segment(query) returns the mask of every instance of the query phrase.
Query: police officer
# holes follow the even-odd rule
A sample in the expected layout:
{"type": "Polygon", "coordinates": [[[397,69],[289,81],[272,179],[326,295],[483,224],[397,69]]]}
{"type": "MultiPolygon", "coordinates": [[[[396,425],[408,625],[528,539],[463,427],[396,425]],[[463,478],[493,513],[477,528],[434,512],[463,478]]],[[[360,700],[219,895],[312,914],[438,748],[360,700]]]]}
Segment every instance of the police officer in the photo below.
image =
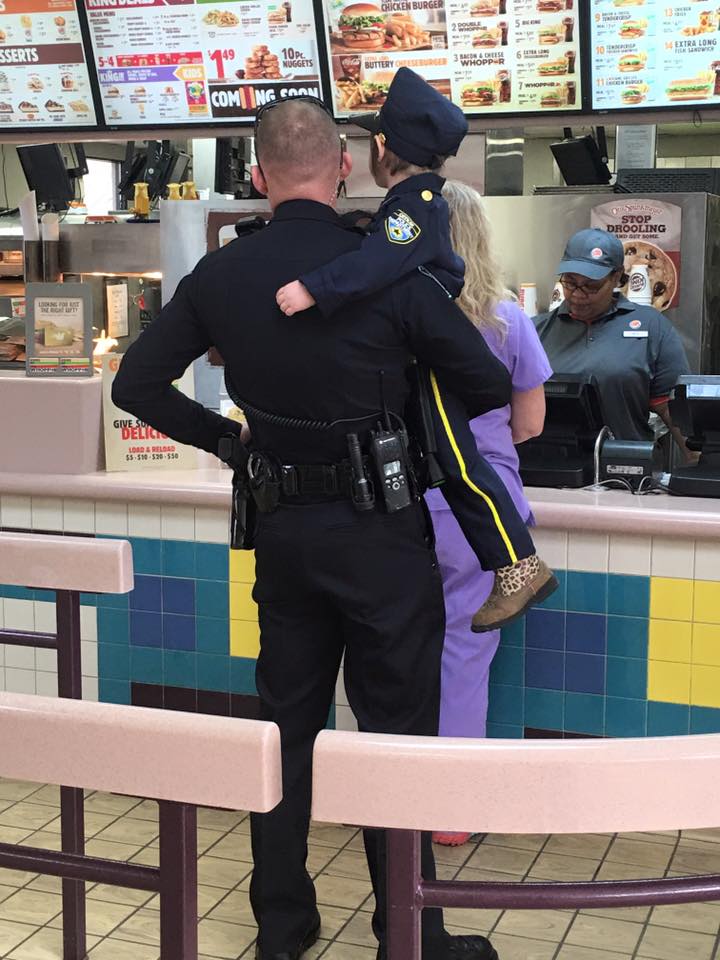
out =
{"type": "MultiPolygon", "coordinates": [[[[250,898],[259,929],[256,953],[258,960],[296,960],[319,936],[320,923],[314,887],[306,868],[313,741],[327,721],[343,652],[348,698],[363,731],[431,735],[437,733],[440,661],[444,627],[442,587],[421,502],[412,497],[407,507],[389,512],[382,495],[385,471],[396,477],[397,463],[372,466],[372,436],[381,418],[394,429],[409,394],[405,370],[412,354],[431,362],[441,382],[449,380],[473,416],[509,402],[510,386],[506,370],[491,354],[480,335],[431,278],[417,273],[379,295],[341,310],[328,322],[316,311],[305,323],[285,318],[275,303],[275,290],[293,277],[358,246],[362,237],[343,226],[333,207],[340,183],[352,168],[333,121],[320,102],[296,98],[263,111],[257,118],[255,185],[268,197],[274,214],[270,225],[207,255],[183,281],[159,317],[129,349],[113,386],[113,401],[171,437],[214,453],[238,426],[180,394],[171,383],[213,344],[226,360],[226,377],[243,403],[253,437],[249,473],[257,480],[256,589],[261,636],[256,676],[262,718],[279,724],[282,741],[284,799],[273,812],[251,818],[254,861],[250,898]]],[[[483,937],[450,937],[443,929],[441,910],[423,910],[423,949],[426,960],[497,960],[492,945],[483,937]]],[[[384,834],[370,831],[365,839],[377,904],[373,924],[384,959],[384,834]]],[[[423,841],[424,876],[435,876],[428,836],[423,841]]]]}

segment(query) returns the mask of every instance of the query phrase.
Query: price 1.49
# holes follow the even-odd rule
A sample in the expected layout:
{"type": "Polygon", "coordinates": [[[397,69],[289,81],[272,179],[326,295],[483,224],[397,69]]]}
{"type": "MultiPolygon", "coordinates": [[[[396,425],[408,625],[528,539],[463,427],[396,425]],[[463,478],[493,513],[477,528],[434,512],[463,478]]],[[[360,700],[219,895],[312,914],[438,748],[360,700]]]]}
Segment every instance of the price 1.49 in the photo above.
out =
{"type": "Polygon", "coordinates": [[[218,79],[225,79],[225,73],[224,66],[225,62],[232,62],[235,58],[235,51],[232,49],[219,49],[209,52],[208,55],[209,59],[213,61],[217,70],[218,79]]]}

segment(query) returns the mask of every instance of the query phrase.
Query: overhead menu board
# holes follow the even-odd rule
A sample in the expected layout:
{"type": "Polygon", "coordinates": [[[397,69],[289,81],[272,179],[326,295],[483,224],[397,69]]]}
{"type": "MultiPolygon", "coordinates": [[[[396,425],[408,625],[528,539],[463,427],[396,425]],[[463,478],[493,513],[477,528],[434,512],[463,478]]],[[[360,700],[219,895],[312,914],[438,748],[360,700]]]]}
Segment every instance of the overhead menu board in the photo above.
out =
{"type": "Polygon", "coordinates": [[[85,0],[106,122],[115,127],[127,126],[232,123],[252,120],[258,107],[266,102],[303,93],[321,95],[312,0],[130,0],[85,0]]]}
{"type": "Polygon", "coordinates": [[[325,0],[326,34],[336,116],[351,118],[354,113],[373,111],[383,104],[391,78],[402,65],[412,68],[469,114],[479,115],[579,111],[582,105],[578,12],[575,0],[378,0],[378,4],[325,0]]]}
{"type": "Polygon", "coordinates": [[[702,3],[646,0],[593,0],[591,31],[592,55],[592,104],[595,109],[603,109],[707,105],[720,102],[720,10],[706,8],[702,3]]]}
{"type": "Polygon", "coordinates": [[[64,126],[94,126],[96,119],[77,9],[74,0],[4,0],[0,5],[0,125],[11,125],[15,130],[64,126]]]}

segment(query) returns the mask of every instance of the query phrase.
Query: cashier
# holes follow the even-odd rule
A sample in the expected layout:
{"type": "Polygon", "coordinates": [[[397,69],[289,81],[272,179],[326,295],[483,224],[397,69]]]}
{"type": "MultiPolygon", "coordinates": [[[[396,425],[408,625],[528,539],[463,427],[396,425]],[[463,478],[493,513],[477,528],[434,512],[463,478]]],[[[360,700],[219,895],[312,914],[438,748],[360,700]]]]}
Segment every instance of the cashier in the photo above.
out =
{"type": "Polygon", "coordinates": [[[679,377],[689,372],[687,360],[679,335],[668,319],[653,307],[633,303],[617,292],[624,275],[624,250],[622,242],[614,235],[600,229],[586,229],[575,234],[568,243],[558,270],[565,299],[552,311],[535,319],[541,342],[556,373],[594,377],[599,387],[607,425],[618,439],[643,440],[654,438],[648,421],[650,412],[657,413],[673,434],[683,453],[687,456],[683,438],[670,421],[669,396],[679,377]]]}

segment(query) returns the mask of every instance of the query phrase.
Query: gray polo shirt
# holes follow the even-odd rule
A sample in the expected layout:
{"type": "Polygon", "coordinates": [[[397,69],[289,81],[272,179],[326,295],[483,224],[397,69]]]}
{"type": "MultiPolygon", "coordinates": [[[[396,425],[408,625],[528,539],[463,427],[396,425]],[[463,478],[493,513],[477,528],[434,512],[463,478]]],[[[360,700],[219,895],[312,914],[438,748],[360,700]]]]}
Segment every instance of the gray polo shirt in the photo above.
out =
{"type": "Polygon", "coordinates": [[[591,324],[571,318],[565,301],[552,312],[535,317],[535,326],[554,372],[558,374],[594,376],[598,384],[607,424],[617,438],[631,440],[651,439],[653,434],[647,423],[651,400],[667,397],[680,376],[689,372],[686,355],[677,331],[663,314],[651,307],[634,304],[622,296],[617,296],[610,310],[591,324]]]}

